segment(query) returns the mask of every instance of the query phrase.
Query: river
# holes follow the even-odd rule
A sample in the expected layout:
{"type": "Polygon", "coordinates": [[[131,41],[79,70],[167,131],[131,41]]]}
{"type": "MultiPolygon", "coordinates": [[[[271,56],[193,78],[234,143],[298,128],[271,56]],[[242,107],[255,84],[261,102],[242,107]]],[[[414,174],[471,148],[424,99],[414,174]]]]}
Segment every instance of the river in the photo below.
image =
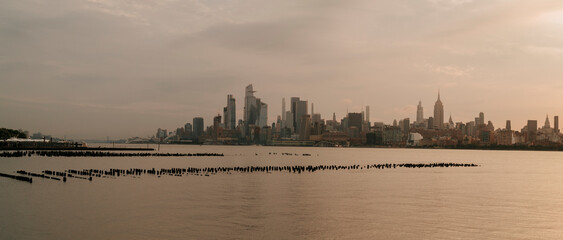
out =
{"type": "Polygon", "coordinates": [[[63,171],[67,169],[101,169],[214,167],[320,165],[363,165],[385,163],[432,163],[436,162],[475,163],[480,167],[432,168],[361,169],[296,173],[282,172],[226,173],[207,176],[131,176],[112,178],[95,178],[91,181],[71,178],[66,182],[35,178],[32,184],[0,177],[0,239],[562,239],[563,232],[563,153],[557,152],[408,149],[334,148],[297,148],[285,147],[162,145],[159,152],[182,153],[224,153],[223,157],[47,157],[0,158],[0,172],[13,174],[17,170],[36,172],[47,170],[63,171]]]}

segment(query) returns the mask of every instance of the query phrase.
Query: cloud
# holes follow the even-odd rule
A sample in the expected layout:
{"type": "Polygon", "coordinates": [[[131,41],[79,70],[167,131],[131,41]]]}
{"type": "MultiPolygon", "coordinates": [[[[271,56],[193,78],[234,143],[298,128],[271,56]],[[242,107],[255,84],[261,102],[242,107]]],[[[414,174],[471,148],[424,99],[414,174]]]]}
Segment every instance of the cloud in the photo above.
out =
{"type": "Polygon", "coordinates": [[[426,1],[438,7],[443,8],[449,8],[465,4],[474,2],[474,0],[428,0],[426,1]]]}
{"type": "Polygon", "coordinates": [[[464,77],[469,75],[473,72],[475,68],[473,67],[462,67],[451,65],[436,65],[428,63],[423,63],[425,64],[415,64],[415,67],[420,70],[435,74],[442,75],[452,76],[457,77],[464,77]]]}
{"type": "Polygon", "coordinates": [[[540,46],[525,46],[524,45],[523,50],[528,53],[540,55],[555,56],[563,56],[563,48],[554,47],[540,46]]]}

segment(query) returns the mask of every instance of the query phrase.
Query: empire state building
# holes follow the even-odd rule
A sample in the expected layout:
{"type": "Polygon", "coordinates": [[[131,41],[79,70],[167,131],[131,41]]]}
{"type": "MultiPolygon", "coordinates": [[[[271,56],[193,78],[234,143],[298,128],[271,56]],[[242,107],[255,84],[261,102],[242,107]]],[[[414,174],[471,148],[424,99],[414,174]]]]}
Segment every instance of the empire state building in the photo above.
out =
{"type": "Polygon", "coordinates": [[[442,103],[440,99],[440,94],[438,91],[438,98],[435,104],[434,109],[434,128],[437,129],[443,129],[444,121],[444,108],[442,103]]]}

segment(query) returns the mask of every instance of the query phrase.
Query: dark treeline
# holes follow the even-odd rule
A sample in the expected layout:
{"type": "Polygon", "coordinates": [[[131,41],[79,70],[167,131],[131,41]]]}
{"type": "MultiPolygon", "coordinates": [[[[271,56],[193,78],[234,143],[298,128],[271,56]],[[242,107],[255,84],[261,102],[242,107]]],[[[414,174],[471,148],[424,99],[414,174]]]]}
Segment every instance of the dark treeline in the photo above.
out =
{"type": "Polygon", "coordinates": [[[5,140],[13,137],[22,138],[27,138],[27,135],[21,130],[17,130],[4,128],[0,128],[0,140],[5,140]]]}
{"type": "Polygon", "coordinates": [[[0,153],[0,157],[30,157],[34,155],[38,156],[51,157],[182,157],[187,156],[189,157],[194,156],[198,157],[205,156],[219,156],[221,157],[225,155],[221,153],[145,153],[124,153],[114,152],[92,151],[5,151],[0,153]]]}

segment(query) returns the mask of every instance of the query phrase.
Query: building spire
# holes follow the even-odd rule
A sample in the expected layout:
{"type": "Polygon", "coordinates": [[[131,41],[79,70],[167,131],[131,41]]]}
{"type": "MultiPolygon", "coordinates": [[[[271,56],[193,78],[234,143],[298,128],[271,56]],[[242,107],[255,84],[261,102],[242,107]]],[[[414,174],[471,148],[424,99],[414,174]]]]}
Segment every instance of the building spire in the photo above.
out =
{"type": "Polygon", "coordinates": [[[440,88],[438,91],[438,100],[440,100],[440,88]]]}

